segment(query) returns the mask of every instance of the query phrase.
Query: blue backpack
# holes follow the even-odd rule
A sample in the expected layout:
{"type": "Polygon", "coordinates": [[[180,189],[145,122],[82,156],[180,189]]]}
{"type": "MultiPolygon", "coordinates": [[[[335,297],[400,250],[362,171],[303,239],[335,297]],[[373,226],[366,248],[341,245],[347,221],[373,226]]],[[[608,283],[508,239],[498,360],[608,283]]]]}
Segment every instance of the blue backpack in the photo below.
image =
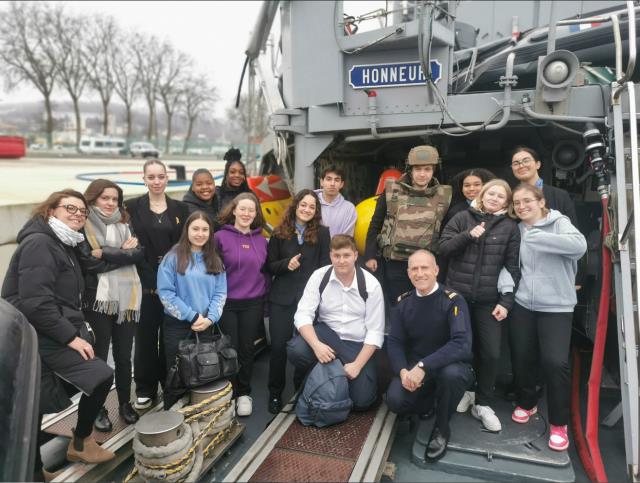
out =
{"type": "Polygon", "coordinates": [[[296,404],[295,412],[300,422],[305,426],[313,425],[320,428],[339,423],[345,421],[349,415],[353,403],[349,396],[349,384],[342,363],[337,358],[327,364],[317,363],[307,377],[306,382],[296,404]]]}

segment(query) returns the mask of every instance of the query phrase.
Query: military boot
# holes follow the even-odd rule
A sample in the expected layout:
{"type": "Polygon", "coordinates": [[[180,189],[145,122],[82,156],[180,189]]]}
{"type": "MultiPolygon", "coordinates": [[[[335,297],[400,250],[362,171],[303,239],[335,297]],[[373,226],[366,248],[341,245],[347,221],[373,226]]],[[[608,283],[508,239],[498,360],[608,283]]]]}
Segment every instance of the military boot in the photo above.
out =
{"type": "Polygon", "coordinates": [[[96,464],[105,462],[115,458],[115,454],[112,452],[101,447],[91,435],[85,438],[81,438],[75,435],[75,430],[74,428],[72,440],[70,441],[67,453],[67,460],[74,462],[82,462],[92,464],[96,464]]]}

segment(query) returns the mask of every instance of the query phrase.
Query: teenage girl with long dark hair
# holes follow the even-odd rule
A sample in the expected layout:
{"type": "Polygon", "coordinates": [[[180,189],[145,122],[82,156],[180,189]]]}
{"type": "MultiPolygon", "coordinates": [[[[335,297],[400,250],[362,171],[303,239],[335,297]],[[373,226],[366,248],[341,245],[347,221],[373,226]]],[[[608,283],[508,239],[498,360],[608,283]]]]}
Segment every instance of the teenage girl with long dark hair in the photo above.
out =
{"type": "Polygon", "coordinates": [[[293,335],[293,320],[298,303],[301,297],[308,279],[315,270],[330,263],[329,252],[330,238],[329,229],[321,224],[321,207],[318,195],[312,190],[304,189],[298,192],[284,214],[281,224],[276,228],[268,243],[268,270],[274,277],[269,295],[270,309],[269,329],[271,344],[271,354],[269,370],[269,411],[274,414],[279,412],[282,406],[282,392],[285,386],[286,364],[287,360],[286,343],[293,335]]]}
{"type": "MultiPolygon", "coordinates": [[[[158,294],[163,305],[165,314],[163,321],[166,369],[170,369],[174,362],[179,342],[187,337],[191,331],[203,333],[203,339],[212,335],[210,329],[221,317],[227,294],[227,283],[223,264],[213,241],[213,224],[207,214],[201,211],[195,211],[186,221],[184,230],[178,243],[163,259],[158,272],[158,294]]],[[[174,403],[178,395],[165,391],[164,404],[166,410],[174,403]]]]}

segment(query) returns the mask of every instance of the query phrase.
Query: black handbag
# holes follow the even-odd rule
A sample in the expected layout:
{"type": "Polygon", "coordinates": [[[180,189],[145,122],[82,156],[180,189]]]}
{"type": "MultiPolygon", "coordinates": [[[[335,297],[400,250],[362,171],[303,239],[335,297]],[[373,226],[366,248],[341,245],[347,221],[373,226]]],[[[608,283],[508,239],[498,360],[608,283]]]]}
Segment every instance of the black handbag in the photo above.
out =
{"type": "Polygon", "coordinates": [[[190,337],[179,342],[178,352],[176,356],[177,371],[182,387],[189,389],[213,382],[219,379],[233,376],[237,373],[239,368],[236,350],[231,345],[230,337],[222,333],[218,324],[213,324],[213,332],[217,326],[219,334],[214,334],[213,341],[200,342],[198,335],[195,331],[195,341],[190,337]]]}

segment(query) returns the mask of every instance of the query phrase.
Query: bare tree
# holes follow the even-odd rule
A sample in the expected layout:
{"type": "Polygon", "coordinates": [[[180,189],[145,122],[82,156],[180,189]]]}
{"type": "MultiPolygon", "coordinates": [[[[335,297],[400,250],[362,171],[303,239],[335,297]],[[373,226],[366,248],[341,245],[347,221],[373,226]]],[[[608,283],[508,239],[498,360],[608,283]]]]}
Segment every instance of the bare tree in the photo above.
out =
{"type": "Polygon", "coordinates": [[[179,51],[168,45],[163,56],[163,67],[159,84],[158,89],[159,98],[163,105],[167,120],[167,124],[164,153],[169,153],[170,149],[170,143],[172,132],[172,120],[183,94],[185,77],[185,72],[192,68],[193,62],[191,58],[183,52],[179,51]]]}
{"type": "Polygon", "coordinates": [[[85,41],[85,29],[86,19],[82,17],[69,15],[62,4],[57,4],[54,8],[48,11],[47,17],[49,25],[53,28],[53,35],[45,39],[45,51],[51,62],[56,65],[59,81],[71,97],[75,116],[76,134],[76,149],[79,149],[82,128],[79,101],[87,84],[88,76],[84,64],[85,55],[83,49],[85,41]]]}
{"type": "Polygon", "coordinates": [[[151,140],[157,131],[156,104],[158,97],[158,93],[163,67],[164,54],[170,45],[166,42],[161,44],[156,36],[148,37],[138,34],[134,34],[134,40],[132,45],[135,52],[139,77],[140,89],[147,103],[149,114],[148,122],[147,139],[151,140]]]}
{"type": "Polygon", "coordinates": [[[108,118],[108,109],[115,87],[114,72],[114,52],[119,31],[116,21],[112,16],[94,15],[87,24],[89,33],[85,43],[86,60],[85,62],[86,70],[91,86],[98,94],[101,100],[103,115],[102,131],[105,135],[109,133],[108,118]]]}
{"type": "Polygon", "coordinates": [[[12,89],[21,82],[26,81],[30,82],[44,97],[46,116],[46,132],[48,148],[52,147],[53,120],[51,100],[51,94],[54,88],[58,74],[56,62],[45,53],[45,46],[47,39],[53,37],[53,27],[46,21],[50,8],[50,4],[43,2],[10,2],[6,10],[0,14],[0,58],[4,64],[3,72],[5,77],[7,86],[12,89]]]}
{"type": "Polygon", "coordinates": [[[187,119],[188,125],[184,141],[182,153],[186,153],[189,141],[192,135],[194,126],[197,120],[203,117],[205,113],[213,111],[214,104],[217,99],[217,93],[215,88],[211,86],[208,78],[204,75],[192,76],[185,80],[184,87],[183,112],[187,119]]]}
{"type": "Polygon", "coordinates": [[[132,131],[132,106],[138,93],[139,83],[139,74],[138,65],[133,44],[134,40],[132,36],[126,35],[121,32],[118,36],[115,45],[113,59],[114,89],[116,93],[122,101],[125,107],[127,127],[126,142],[130,142],[132,131]]]}
{"type": "Polygon", "coordinates": [[[236,135],[238,137],[238,141],[243,138],[251,137],[250,142],[256,143],[260,143],[267,134],[269,129],[269,118],[264,97],[259,93],[250,105],[247,95],[241,96],[239,108],[231,107],[227,108],[226,113],[227,122],[232,125],[236,135]]]}

